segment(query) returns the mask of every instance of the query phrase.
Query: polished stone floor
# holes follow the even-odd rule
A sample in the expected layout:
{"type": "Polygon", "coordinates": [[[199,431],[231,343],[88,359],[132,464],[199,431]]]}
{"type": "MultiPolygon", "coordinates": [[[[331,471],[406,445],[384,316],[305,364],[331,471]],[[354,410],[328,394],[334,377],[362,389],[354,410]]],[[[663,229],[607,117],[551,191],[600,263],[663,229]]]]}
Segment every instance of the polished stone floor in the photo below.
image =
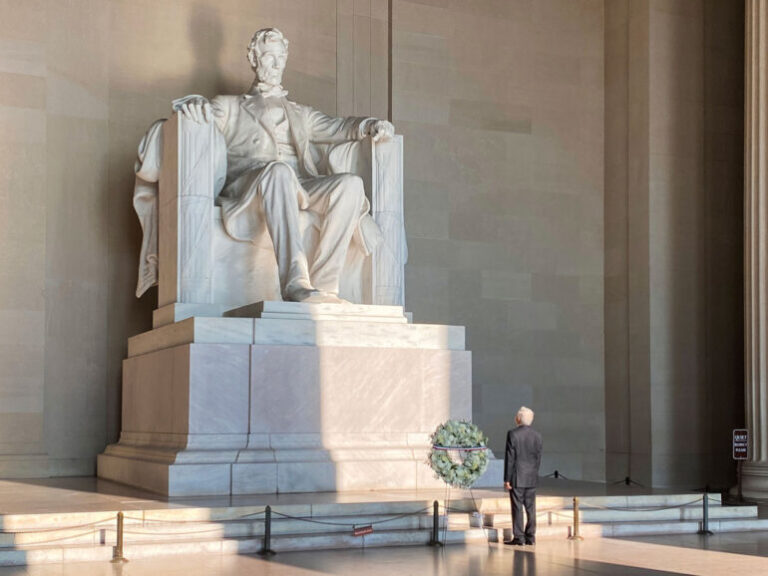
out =
{"type": "MultiPolygon", "coordinates": [[[[711,576],[728,574],[768,576],[768,532],[717,535],[705,537],[695,535],[661,536],[626,539],[590,539],[577,543],[561,540],[544,540],[534,547],[516,548],[500,544],[453,546],[437,550],[424,547],[383,548],[359,550],[282,553],[270,560],[249,556],[213,556],[171,557],[133,561],[124,565],[94,563],[39,565],[16,568],[0,568],[0,576],[150,576],[165,575],[204,576],[257,575],[290,576],[353,575],[383,576],[398,575],[432,576],[497,575],[532,576],[645,575],[688,574],[711,576]]],[[[67,478],[46,480],[0,480],[0,514],[169,508],[193,506],[239,506],[274,503],[282,504],[381,501],[421,498],[444,498],[443,492],[388,491],[348,493],[269,495],[239,497],[183,499],[172,500],[92,478],[67,478]]],[[[644,488],[544,479],[539,495],[580,496],[611,494],[646,494],[663,492],[644,488]]],[[[504,493],[500,490],[474,492],[475,497],[497,497],[504,493]]],[[[452,498],[468,497],[456,490],[452,498]]]]}
{"type": "MultiPolygon", "coordinates": [[[[518,548],[496,544],[484,545],[450,546],[442,550],[425,547],[383,548],[362,550],[283,553],[267,560],[252,556],[199,556],[138,560],[122,565],[99,563],[30,566],[17,568],[0,568],[0,576],[263,576],[315,576],[328,575],[407,576],[497,576],[652,576],[690,574],[700,576],[738,575],[743,576],[765,576],[768,572],[768,558],[677,545],[677,537],[665,537],[665,544],[611,539],[598,539],[575,543],[564,541],[546,541],[534,547],[518,548]]],[[[739,535],[740,540],[760,540],[763,547],[768,543],[768,533],[739,535]]],[[[727,542],[721,542],[719,546],[728,549],[727,542]]]]}

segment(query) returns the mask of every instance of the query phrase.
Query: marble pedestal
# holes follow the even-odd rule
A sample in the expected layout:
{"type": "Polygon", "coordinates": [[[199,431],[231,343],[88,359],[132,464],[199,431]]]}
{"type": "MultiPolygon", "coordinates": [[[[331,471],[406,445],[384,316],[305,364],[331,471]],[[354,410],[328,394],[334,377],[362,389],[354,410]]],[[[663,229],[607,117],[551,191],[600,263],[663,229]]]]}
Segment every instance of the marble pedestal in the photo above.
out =
{"type": "MultiPolygon", "coordinates": [[[[440,422],[450,418],[471,418],[471,353],[464,350],[464,327],[410,324],[399,307],[318,305],[267,302],[226,313],[230,317],[191,317],[131,338],[123,370],[123,428],[119,443],[108,447],[98,460],[98,476],[171,496],[222,494],[440,488],[426,462],[429,435],[440,422]]],[[[495,460],[482,484],[498,485],[502,474],[495,460]]]]}

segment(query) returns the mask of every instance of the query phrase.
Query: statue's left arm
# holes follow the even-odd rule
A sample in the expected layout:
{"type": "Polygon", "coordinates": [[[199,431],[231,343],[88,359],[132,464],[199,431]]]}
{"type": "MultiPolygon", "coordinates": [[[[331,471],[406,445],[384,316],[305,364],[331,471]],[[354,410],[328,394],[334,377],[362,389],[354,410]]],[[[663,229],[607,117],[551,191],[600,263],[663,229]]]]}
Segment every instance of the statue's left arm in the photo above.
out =
{"type": "Polygon", "coordinates": [[[335,117],[329,116],[320,111],[310,108],[305,108],[309,140],[316,143],[332,143],[353,140],[360,140],[370,135],[376,140],[383,139],[391,139],[394,135],[394,127],[390,122],[371,117],[335,117]]]}

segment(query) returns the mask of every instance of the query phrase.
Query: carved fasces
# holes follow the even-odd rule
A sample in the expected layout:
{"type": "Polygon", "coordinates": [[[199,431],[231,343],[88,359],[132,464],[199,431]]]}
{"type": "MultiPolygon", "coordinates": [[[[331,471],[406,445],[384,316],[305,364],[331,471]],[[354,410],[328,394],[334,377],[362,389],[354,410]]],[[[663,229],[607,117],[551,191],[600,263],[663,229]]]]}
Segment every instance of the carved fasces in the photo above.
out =
{"type": "Polygon", "coordinates": [[[198,124],[177,113],[164,125],[163,160],[159,194],[159,306],[177,303],[212,303],[213,261],[212,234],[215,186],[214,132],[217,128],[212,124],[198,124]]]}
{"type": "Polygon", "coordinates": [[[373,216],[382,233],[383,240],[375,250],[373,256],[372,270],[373,304],[386,305],[404,305],[404,267],[407,260],[407,251],[403,213],[403,173],[402,136],[396,136],[394,139],[373,144],[373,156],[371,180],[371,203],[373,207],[373,216]]]}

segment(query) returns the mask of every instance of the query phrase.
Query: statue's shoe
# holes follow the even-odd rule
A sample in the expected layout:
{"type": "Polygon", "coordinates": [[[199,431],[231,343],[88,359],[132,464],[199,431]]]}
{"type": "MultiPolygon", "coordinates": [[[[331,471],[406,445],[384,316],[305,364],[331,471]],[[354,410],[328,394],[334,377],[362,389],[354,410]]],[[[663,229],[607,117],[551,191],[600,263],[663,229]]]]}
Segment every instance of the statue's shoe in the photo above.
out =
{"type": "Polygon", "coordinates": [[[305,301],[320,292],[318,290],[311,288],[306,288],[299,286],[294,287],[288,287],[283,295],[283,301],[301,302],[305,301]]]}
{"type": "Polygon", "coordinates": [[[289,301],[307,303],[320,303],[343,304],[349,304],[349,302],[339,297],[335,294],[315,289],[309,289],[301,287],[287,290],[283,300],[289,301]]]}
{"type": "Polygon", "coordinates": [[[301,301],[307,303],[315,303],[338,304],[350,304],[350,302],[339,297],[335,294],[329,292],[321,291],[315,291],[312,295],[301,301]]]}

